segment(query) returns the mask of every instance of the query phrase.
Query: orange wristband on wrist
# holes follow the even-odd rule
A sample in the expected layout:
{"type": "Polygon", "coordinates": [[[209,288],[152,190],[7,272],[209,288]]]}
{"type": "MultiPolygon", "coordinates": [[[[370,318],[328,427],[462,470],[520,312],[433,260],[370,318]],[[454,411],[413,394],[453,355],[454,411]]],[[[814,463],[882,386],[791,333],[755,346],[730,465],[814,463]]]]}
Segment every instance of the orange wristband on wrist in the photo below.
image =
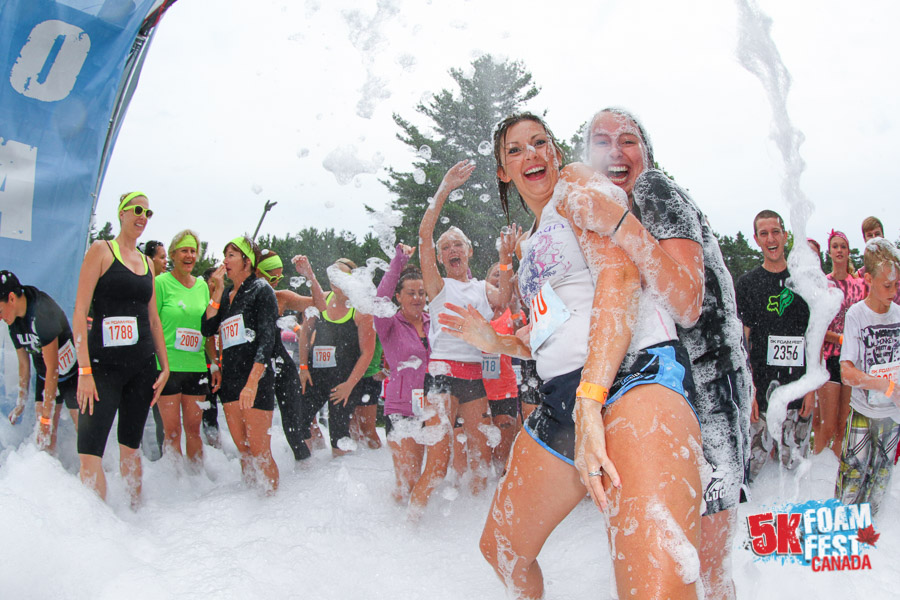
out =
{"type": "Polygon", "coordinates": [[[576,397],[591,399],[599,403],[604,404],[609,396],[609,392],[608,388],[593,383],[581,382],[576,391],[576,397]]]}
{"type": "Polygon", "coordinates": [[[88,375],[92,374],[92,369],[91,367],[87,367],[83,368],[79,367],[78,370],[78,374],[81,375],[88,375]]]}
{"type": "Polygon", "coordinates": [[[844,336],[842,335],[839,336],[839,340],[838,344],[840,345],[843,345],[844,336]]]}
{"type": "Polygon", "coordinates": [[[220,303],[210,300],[209,305],[210,306],[214,309],[217,310],[220,308],[220,303]]]}
{"type": "Polygon", "coordinates": [[[43,425],[49,425],[52,423],[51,419],[47,417],[41,416],[40,419],[40,423],[43,425]]]}
{"type": "Polygon", "coordinates": [[[889,398],[891,397],[894,391],[895,387],[895,383],[894,381],[890,381],[886,393],[885,391],[885,396],[889,398]]]}
{"type": "Polygon", "coordinates": [[[499,270],[502,271],[508,271],[512,270],[512,265],[510,264],[501,264],[503,263],[499,264],[499,270]]]}
{"type": "Polygon", "coordinates": [[[300,364],[299,367],[300,370],[304,371],[308,371],[309,369],[308,365],[306,364],[300,364]]]}

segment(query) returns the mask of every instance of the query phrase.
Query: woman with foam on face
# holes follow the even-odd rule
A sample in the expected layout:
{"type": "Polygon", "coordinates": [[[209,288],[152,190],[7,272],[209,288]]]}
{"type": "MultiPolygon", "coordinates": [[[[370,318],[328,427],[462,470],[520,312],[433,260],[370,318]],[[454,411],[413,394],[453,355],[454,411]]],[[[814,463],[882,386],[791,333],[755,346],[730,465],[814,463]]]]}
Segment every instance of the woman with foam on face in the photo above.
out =
{"type": "Polygon", "coordinates": [[[508,303],[511,295],[512,255],[514,237],[510,232],[501,237],[501,274],[499,287],[469,277],[469,260],[473,254],[472,243],[459,228],[452,226],[438,238],[437,245],[433,241],[434,230],[442,208],[450,194],[468,180],[475,168],[475,163],[464,159],[448,170],[424,215],[419,230],[419,249],[423,283],[429,299],[431,319],[429,332],[430,360],[425,381],[427,427],[439,435],[439,440],[428,447],[424,471],[411,493],[409,518],[416,520],[423,512],[434,489],[446,476],[451,450],[451,433],[458,416],[465,434],[467,459],[470,475],[470,489],[475,495],[486,487],[490,455],[484,428],[490,425],[486,393],[483,382],[482,353],[479,349],[442,331],[437,319],[447,302],[473,306],[486,318],[491,318],[495,309],[508,303]],[[446,277],[440,274],[439,263],[444,266],[446,277]]]}
{"type": "Polygon", "coordinates": [[[627,201],[624,192],[580,163],[561,168],[562,155],[542,119],[527,113],[506,118],[495,130],[494,144],[501,199],[505,209],[510,183],[536,218],[522,249],[519,277],[523,299],[531,305],[533,322],[527,344],[519,336],[497,335],[487,322],[471,310],[449,306],[458,316],[441,316],[442,325],[483,349],[536,360],[538,374],[543,378],[542,403],[531,415],[513,447],[505,478],[501,480],[481,538],[482,553],[517,598],[543,598],[543,575],[536,559],[550,533],[582,499],[588,489],[598,507],[608,512],[616,580],[620,598],[695,597],[699,511],[698,424],[689,401],[693,394],[688,355],[676,339],[674,321],[650,294],[641,294],[641,279],[635,266],[611,240],[619,227],[603,236],[580,225],[591,205],[602,200],[617,207],[620,219],[627,201]],[[661,453],[646,452],[659,447],[678,449],[661,453]]]}
{"type": "Polygon", "coordinates": [[[274,374],[272,360],[277,334],[277,302],[271,286],[255,276],[255,268],[260,258],[259,248],[249,239],[243,236],[232,239],[225,247],[223,264],[211,276],[211,298],[201,323],[201,332],[205,337],[221,334],[222,356],[222,382],[219,396],[233,440],[240,454],[242,473],[246,483],[257,482],[268,493],[275,493],[279,482],[279,472],[271,452],[270,431],[275,401],[274,374]],[[224,279],[226,274],[233,283],[225,288],[224,279]]]}
{"type": "Polygon", "coordinates": [[[114,419],[118,416],[118,439],[120,447],[120,470],[133,507],[140,504],[142,469],[139,447],[150,406],[156,403],[169,377],[168,360],[163,332],[156,305],[152,264],[135,247],[152,214],[146,194],[134,191],[121,197],[118,209],[121,231],[113,241],[95,241],[87,252],[80,273],[73,319],[73,330],[79,367],[77,398],[81,413],[78,424],[78,448],[81,480],[105,499],[107,486],[101,460],[114,419]],[[93,326],[88,334],[87,319],[93,305],[93,326]],[[158,372],[154,352],[159,363],[158,372]]]}
{"type": "Polygon", "coordinates": [[[599,201],[592,206],[595,212],[584,217],[598,232],[610,231],[618,220],[618,232],[611,238],[637,265],[648,289],[659,295],[679,326],[678,336],[689,352],[696,393],[692,401],[700,423],[704,457],[711,471],[703,481],[700,556],[701,573],[707,598],[734,598],[735,592],[732,579],[730,556],[742,486],[746,483],[749,448],[750,378],[738,314],[734,286],[709,223],[689,195],[660,170],[654,168],[653,148],[644,128],[635,116],[622,109],[613,108],[600,111],[590,121],[586,136],[586,151],[593,168],[606,175],[628,195],[630,212],[622,215],[621,208],[599,201]],[[702,305],[696,305],[698,286],[702,294],[702,305]]]}

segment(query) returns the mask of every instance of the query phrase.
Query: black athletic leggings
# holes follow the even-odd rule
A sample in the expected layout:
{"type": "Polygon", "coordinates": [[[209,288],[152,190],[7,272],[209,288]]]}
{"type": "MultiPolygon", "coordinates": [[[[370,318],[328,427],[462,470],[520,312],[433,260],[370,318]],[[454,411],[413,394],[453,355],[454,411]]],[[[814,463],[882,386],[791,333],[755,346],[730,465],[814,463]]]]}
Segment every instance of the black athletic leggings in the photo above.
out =
{"type": "MultiPolygon", "coordinates": [[[[294,365],[293,361],[283,363],[275,378],[275,395],[280,411],[284,433],[296,460],[301,460],[311,455],[304,440],[309,437],[309,426],[304,424],[303,411],[303,402],[301,392],[301,385],[298,372],[294,365]]],[[[275,342],[281,344],[279,340],[275,342]]]]}
{"type": "Polygon", "coordinates": [[[139,448],[153,396],[153,384],[157,376],[155,359],[152,355],[140,365],[104,366],[96,363],[92,366],[94,379],[99,398],[93,405],[93,414],[86,413],[79,415],[77,447],[78,453],[102,457],[112,424],[118,413],[117,439],[119,444],[135,449],[139,448]]]}

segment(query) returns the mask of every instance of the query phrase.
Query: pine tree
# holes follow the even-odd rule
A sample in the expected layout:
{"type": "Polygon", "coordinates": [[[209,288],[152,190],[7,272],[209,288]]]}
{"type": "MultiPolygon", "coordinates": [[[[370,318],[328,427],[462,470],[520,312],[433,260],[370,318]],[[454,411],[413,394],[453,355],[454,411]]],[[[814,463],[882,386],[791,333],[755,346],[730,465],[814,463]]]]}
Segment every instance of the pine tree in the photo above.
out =
{"type": "MultiPolygon", "coordinates": [[[[401,132],[397,137],[417,153],[412,172],[400,172],[390,168],[387,179],[381,182],[396,196],[391,207],[402,214],[402,224],[396,228],[397,241],[412,245],[418,243],[418,228],[430,197],[434,195],[446,171],[459,161],[468,158],[476,161],[476,170],[462,190],[463,198],[445,203],[435,238],[452,224],[462,229],[475,245],[471,268],[476,277],[482,278],[489,265],[497,260],[495,241],[506,221],[500,206],[492,141],[493,127],[501,120],[511,114],[525,110],[525,105],[540,93],[531,75],[520,62],[498,61],[488,54],[473,61],[471,72],[451,68],[450,75],[458,87],[458,94],[445,89],[435,95],[426,103],[420,103],[415,109],[431,122],[428,128],[421,128],[396,113],[393,117],[401,132]]],[[[531,218],[518,202],[518,198],[510,194],[511,220],[526,226],[531,223],[531,218]]]]}

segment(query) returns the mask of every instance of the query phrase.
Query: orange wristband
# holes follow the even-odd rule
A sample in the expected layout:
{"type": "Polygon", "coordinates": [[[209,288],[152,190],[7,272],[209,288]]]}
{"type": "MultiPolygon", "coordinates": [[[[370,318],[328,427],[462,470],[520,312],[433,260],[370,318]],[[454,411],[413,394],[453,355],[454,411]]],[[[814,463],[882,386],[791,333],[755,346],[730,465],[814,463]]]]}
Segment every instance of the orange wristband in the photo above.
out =
{"type": "Polygon", "coordinates": [[[838,344],[840,345],[843,345],[844,336],[842,335],[839,336],[839,340],[838,344]]]}
{"type": "Polygon", "coordinates": [[[78,370],[78,374],[81,375],[88,375],[92,374],[92,368],[90,367],[83,368],[79,367],[78,370]]]}
{"type": "Polygon", "coordinates": [[[216,302],[211,299],[209,303],[209,307],[210,306],[216,310],[218,310],[220,307],[220,303],[216,302]]]}
{"type": "Polygon", "coordinates": [[[581,382],[576,391],[576,397],[587,398],[603,404],[607,400],[609,393],[608,388],[593,383],[581,382]]]}
{"type": "Polygon", "coordinates": [[[309,368],[307,364],[300,364],[299,367],[299,369],[305,371],[309,370],[309,368]]]}
{"type": "Polygon", "coordinates": [[[889,385],[886,392],[885,391],[885,396],[889,398],[891,397],[894,391],[895,387],[895,383],[894,381],[890,381],[889,385]]]}
{"type": "Polygon", "coordinates": [[[508,271],[512,270],[512,265],[510,264],[501,264],[503,263],[499,264],[499,270],[502,271],[508,271]]]}
{"type": "Polygon", "coordinates": [[[51,419],[47,417],[41,416],[40,419],[40,423],[43,425],[49,425],[52,423],[51,419]]]}
{"type": "Polygon", "coordinates": [[[298,324],[293,327],[293,332],[297,332],[301,329],[301,325],[298,324]]]}

